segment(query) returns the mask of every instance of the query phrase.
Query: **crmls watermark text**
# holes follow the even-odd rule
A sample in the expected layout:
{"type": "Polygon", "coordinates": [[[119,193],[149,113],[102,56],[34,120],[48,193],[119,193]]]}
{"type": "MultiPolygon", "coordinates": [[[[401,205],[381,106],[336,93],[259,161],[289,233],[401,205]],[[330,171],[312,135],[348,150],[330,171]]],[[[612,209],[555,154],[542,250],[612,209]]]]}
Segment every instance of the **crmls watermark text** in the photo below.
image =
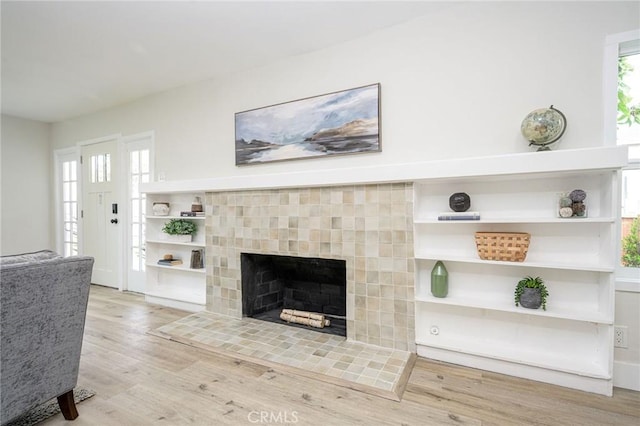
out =
{"type": "Polygon", "coordinates": [[[298,422],[298,413],[295,411],[280,411],[276,412],[268,411],[251,411],[248,415],[249,422],[256,424],[294,424],[298,422]]]}

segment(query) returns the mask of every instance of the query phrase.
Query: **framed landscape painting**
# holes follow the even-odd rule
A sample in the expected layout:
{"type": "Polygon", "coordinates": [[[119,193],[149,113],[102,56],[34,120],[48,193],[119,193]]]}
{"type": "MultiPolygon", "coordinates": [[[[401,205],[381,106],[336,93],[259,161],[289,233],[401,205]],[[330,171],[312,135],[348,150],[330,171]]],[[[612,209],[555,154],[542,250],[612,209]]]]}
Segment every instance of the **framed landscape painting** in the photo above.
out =
{"type": "Polygon", "coordinates": [[[235,114],[235,131],[236,165],[256,164],[279,161],[337,155],[380,151],[380,83],[365,86],[241,112],[235,114]]]}

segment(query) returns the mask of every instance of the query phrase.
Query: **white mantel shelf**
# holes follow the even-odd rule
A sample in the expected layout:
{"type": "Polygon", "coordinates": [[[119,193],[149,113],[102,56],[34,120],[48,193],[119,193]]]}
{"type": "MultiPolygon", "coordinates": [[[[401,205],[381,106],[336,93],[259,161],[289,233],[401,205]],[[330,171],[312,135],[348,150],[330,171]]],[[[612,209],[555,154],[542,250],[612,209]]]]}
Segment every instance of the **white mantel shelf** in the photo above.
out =
{"type": "Polygon", "coordinates": [[[522,174],[539,174],[617,168],[628,164],[627,146],[611,146],[579,149],[522,153],[432,161],[360,167],[270,174],[236,176],[174,181],[152,182],[141,185],[141,191],[147,193],[167,193],[246,190],[348,185],[422,181],[438,179],[467,178],[477,176],[499,176],[522,174]]]}

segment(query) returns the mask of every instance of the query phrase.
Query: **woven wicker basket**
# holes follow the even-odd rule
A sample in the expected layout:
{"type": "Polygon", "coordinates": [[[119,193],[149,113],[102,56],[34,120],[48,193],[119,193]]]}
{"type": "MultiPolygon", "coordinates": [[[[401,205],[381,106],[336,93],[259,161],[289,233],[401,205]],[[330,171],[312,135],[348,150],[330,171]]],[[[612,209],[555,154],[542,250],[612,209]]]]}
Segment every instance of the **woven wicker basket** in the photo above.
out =
{"type": "Polygon", "coordinates": [[[493,260],[519,262],[525,261],[530,241],[530,233],[480,232],[476,232],[475,237],[478,255],[482,260],[493,260]]]}

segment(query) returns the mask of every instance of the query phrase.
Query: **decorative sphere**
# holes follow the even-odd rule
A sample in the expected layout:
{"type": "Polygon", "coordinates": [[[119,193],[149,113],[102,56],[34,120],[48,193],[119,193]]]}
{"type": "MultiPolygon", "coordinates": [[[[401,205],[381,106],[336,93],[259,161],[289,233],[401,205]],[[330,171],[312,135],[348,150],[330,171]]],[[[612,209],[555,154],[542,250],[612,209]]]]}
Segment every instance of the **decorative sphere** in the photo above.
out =
{"type": "Polygon", "coordinates": [[[574,202],[580,202],[586,199],[586,193],[584,190],[576,189],[577,190],[573,190],[569,195],[569,198],[574,202]]]}
{"type": "Polygon", "coordinates": [[[548,108],[536,109],[528,114],[522,122],[521,127],[521,133],[530,143],[530,145],[535,145],[540,147],[537,151],[550,150],[547,146],[559,140],[566,128],[566,119],[563,113],[556,109],[552,105],[548,108]]]}
{"type": "Polygon", "coordinates": [[[572,210],[575,215],[580,217],[585,216],[586,211],[586,207],[584,203],[582,202],[574,202],[572,206],[572,210]]]}
{"type": "Polygon", "coordinates": [[[563,218],[565,218],[573,216],[573,211],[572,207],[562,207],[559,211],[560,216],[563,218]]]}
{"type": "Polygon", "coordinates": [[[450,196],[449,201],[449,205],[452,210],[456,212],[463,212],[467,211],[470,207],[470,199],[469,195],[463,192],[455,193],[450,196]]]}
{"type": "Polygon", "coordinates": [[[560,203],[560,207],[571,207],[573,202],[570,197],[561,197],[560,200],[559,205],[560,203]]]}

